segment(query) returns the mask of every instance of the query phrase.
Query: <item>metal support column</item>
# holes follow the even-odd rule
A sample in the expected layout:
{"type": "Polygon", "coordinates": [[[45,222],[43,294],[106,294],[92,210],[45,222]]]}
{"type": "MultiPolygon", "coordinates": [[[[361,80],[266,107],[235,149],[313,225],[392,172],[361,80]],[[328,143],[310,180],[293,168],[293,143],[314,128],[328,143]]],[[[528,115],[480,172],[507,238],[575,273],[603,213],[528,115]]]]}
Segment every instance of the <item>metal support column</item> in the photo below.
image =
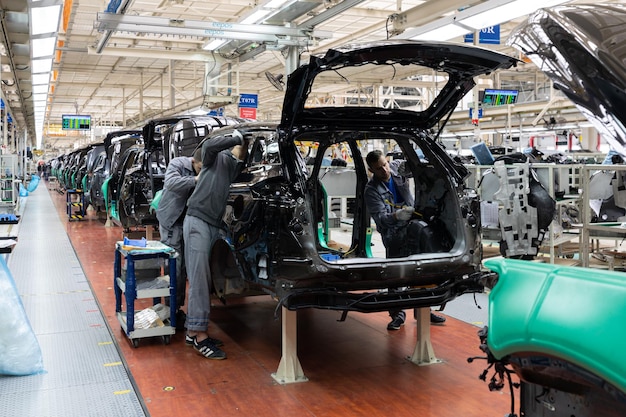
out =
{"type": "Polygon", "coordinates": [[[308,381],[303,372],[301,365],[297,356],[297,311],[291,311],[282,306],[282,357],[277,371],[271,375],[279,384],[285,384],[308,381]]]}
{"type": "Polygon", "coordinates": [[[430,308],[426,307],[424,308],[414,309],[414,314],[417,321],[417,340],[415,348],[410,360],[417,365],[427,365],[441,363],[442,361],[436,358],[431,342],[430,335],[430,308]]]}

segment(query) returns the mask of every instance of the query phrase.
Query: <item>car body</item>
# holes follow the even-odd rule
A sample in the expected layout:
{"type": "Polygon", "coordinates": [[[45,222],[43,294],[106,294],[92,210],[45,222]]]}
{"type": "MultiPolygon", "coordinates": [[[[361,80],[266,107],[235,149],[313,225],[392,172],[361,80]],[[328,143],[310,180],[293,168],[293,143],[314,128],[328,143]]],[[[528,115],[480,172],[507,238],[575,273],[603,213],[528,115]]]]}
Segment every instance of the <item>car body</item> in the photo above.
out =
{"type": "Polygon", "coordinates": [[[127,153],[130,148],[137,148],[143,146],[143,139],[141,130],[129,130],[115,132],[108,134],[104,141],[107,155],[107,160],[100,170],[94,172],[94,182],[93,187],[97,188],[98,184],[101,183],[100,190],[101,190],[102,202],[99,195],[95,192],[92,197],[92,204],[98,205],[103,204],[106,211],[110,219],[119,222],[119,216],[117,207],[119,191],[119,186],[122,176],[122,170],[127,153]]]}
{"type": "Polygon", "coordinates": [[[90,205],[97,211],[102,211],[104,207],[104,203],[102,199],[101,183],[96,185],[96,177],[95,173],[104,170],[107,160],[105,141],[97,143],[93,144],[91,148],[88,152],[85,170],[81,183],[84,191],[85,203],[86,206],[90,205]]]}
{"type": "Polygon", "coordinates": [[[450,157],[436,139],[445,119],[474,85],[474,77],[516,65],[516,59],[475,46],[413,41],[386,41],[329,50],[324,56],[316,56],[289,75],[280,124],[248,123],[217,130],[205,140],[237,130],[253,137],[243,173],[233,182],[224,221],[226,225],[225,237],[212,247],[212,276],[216,293],[222,298],[258,290],[275,295],[283,306],[293,310],[307,307],[366,312],[443,305],[462,293],[481,291],[486,277],[481,270],[480,209],[476,192],[463,186],[468,170],[450,157]],[[416,199],[415,208],[427,245],[409,256],[401,258],[386,258],[381,243],[372,244],[373,224],[364,201],[364,190],[369,177],[364,160],[367,151],[378,148],[392,155],[401,155],[405,162],[407,176],[412,176],[412,191],[416,199]],[[403,83],[430,79],[435,71],[444,81],[439,95],[418,110],[382,108],[353,83],[364,72],[379,75],[383,83],[398,80],[403,83]],[[325,94],[314,82],[317,76],[326,82],[345,84],[348,98],[341,106],[311,107],[305,104],[320,100],[325,94]],[[391,286],[402,290],[386,292],[391,286]]]}
{"type": "MultiPolygon", "coordinates": [[[[496,373],[490,381],[490,390],[503,388],[513,372],[521,379],[520,415],[531,417],[546,416],[626,416],[626,373],[619,352],[626,347],[621,326],[626,288],[622,273],[594,269],[543,265],[516,260],[494,259],[484,263],[500,276],[490,294],[488,327],[481,331],[481,349],[496,373]]],[[[579,4],[539,10],[513,31],[508,42],[529,57],[580,110],[604,136],[616,152],[625,155],[626,133],[626,82],[624,38],[626,31],[626,8],[620,5],[587,5],[579,4]]],[[[600,198],[608,197],[599,189],[595,184],[591,190],[600,198]]],[[[512,396],[511,416],[515,413],[512,396]]]]}
{"type": "Polygon", "coordinates": [[[166,165],[173,158],[181,156],[191,156],[199,143],[210,133],[214,130],[222,127],[241,123],[247,120],[238,118],[221,116],[189,116],[183,118],[175,123],[164,133],[163,140],[163,152],[165,156],[166,165]]]}
{"type": "Polygon", "coordinates": [[[163,188],[166,166],[165,149],[163,143],[169,129],[181,121],[189,119],[187,115],[152,119],[142,127],[142,145],[132,146],[122,154],[115,172],[116,179],[115,183],[116,211],[117,217],[113,217],[125,230],[133,227],[157,224],[156,215],[150,206],[157,192],[163,188]]]}

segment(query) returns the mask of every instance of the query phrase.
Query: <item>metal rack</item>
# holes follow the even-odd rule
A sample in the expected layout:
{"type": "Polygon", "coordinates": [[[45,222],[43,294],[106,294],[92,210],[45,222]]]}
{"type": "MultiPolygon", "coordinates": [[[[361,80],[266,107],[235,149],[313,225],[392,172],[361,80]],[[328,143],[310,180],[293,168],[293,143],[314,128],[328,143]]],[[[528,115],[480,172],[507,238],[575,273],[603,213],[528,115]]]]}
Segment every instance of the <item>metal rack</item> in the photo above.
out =
{"type": "Polygon", "coordinates": [[[127,336],[132,342],[134,347],[138,347],[140,338],[161,336],[165,344],[169,344],[171,335],[175,334],[176,324],[176,262],[177,252],[160,242],[148,240],[145,248],[125,245],[123,241],[118,241],[116,245],[114,267],[114,287],[116,303],[116,313],[122,329],[127,336]],[[152,298],[155,306],[163,297],[169,297],[169,304],[170,316],[163,326],[146,328],[135,328],[135,300],[152,298]],[[141,289],[141,281],[151,280],[159,277],[140,277],[135,262],[150,259],[163,259],[167,261],[167,268],[169,275],[160,277],[168,281],[168,286],[163,288],[153,288],[141,289]],[[122,294],[124,294],[126,302],[126,311],[122,311],[122,294]]]}
{"type": "MultiPolygon", "coordinates": [[[[582,174],[582,208],[581,212],[582,218],[581,241],[581,258],[583,267],[588,267],[590,262],[590,257],[593,253],[594,249],[594,242],[598,242],[598,248],[600,240],[615,240],[618,247],[618,240],[622,240],[626,238],[626,224],[618,222],[591,223],[591,210],[589,195],[591,174],[595,171],[626,171],[626,165],[614,165],[590,164],[583,167],[582,174]]],[[[616,248],[613,258],[617,258],[620,252],[616,248]]]]}
{"type": "MultiPolygon", "coordinates": [[[[556,220],[560,219],[560,210],[571,204],[578,206],[580,202],[580,195],[569,193],[573,189],[578,189],[582,168],[582,164],[565,164],[535,163],[530,166],[536,172],[540,182],[556,202],[559,215],[556,220]],[[557,187],[556,177],[560,180],[557,187]],[[562,198],[556,198],[562,194],[562,198]]],[[[550,263],[554,263],[557,257],[564,253],[559,249],[566,243],[576,241],[578,247],[575,252],[580,252],[579,228],[565,229],[553,221],[548,230],[545,243],[539,250],[549,254],[550,263]]],[[[466,183],[470,187],[478,190],[483,172],[494,167],[490,165],[466,165],[470,173],[466,183]]],[[[483,241],[497,240],[500,235],[499,229],[489,228],[483,228],[483,241]]]]}
{"type": "Polygon", "coordinates": [[[66,192],[66,210],[68,217],[69,221],[76,220],[81,220],[85,215],[85,205],[84,194],[83,190],[79,189],[68,189],[66,192]]]}
{"type": "Polygon", "coordinates": [[[16,189],[17,157],[15,154],[5,154],[0,156],[0,206],[5,207],[9,207],[13,209],[17,206],[17,197],[18,193],[16,189]]]}

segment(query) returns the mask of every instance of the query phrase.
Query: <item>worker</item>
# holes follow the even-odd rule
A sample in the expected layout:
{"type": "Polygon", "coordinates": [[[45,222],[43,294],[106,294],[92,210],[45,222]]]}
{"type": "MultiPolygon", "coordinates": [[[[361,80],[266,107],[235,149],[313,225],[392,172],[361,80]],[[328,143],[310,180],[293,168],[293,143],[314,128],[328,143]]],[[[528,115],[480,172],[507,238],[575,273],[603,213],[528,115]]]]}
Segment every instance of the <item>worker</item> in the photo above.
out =
{"type": "Polygon", "coordinates": [[[178,252],[178,256],[176,264],[176,303],[177,308],[176,319],[176,327],[180,330],[184,329],[187,314],[181,308],[185,303],[186,282],[184,258],[183,227],[187,201],[195,187],[201,167],[201,149],[198,149],[191,158],[186,156],[173,158],[168,164],[165,175],[164,185],[156,213],[157,219],[159,223],[160,241],[178,252]]]}
{"type": "MultiPolygon", "coordinates": [[[[411,255],[405,251],[407,247],[402,231],[406,229],[414,213],[414,198],[410,191],[408,178],[399,174],[406,162],[400,158],[389,162],[380,150],[375,150],[367,153],[366,160],[369,171],[373,174],[365,189],[365,202],[368,210],[373,219],[380,234],[388,258],[396,258],[411,255]]],[[[406,313],[402,310],[393,310],[389,312],[391,320],[387,327],[388,330],[398,330],[405,323],[406,313]]],[[[446,319],[431,312],[430,319],[432,324],[443,324],[446,319]]]]}
{"type": "Polygon", "coordinates": [[[250,137],[235,130],[230,134],[220,135],[205,141],[202,147],[202,167],[195,190],[188,201],[187,213],[183,226],[186,264],[189,282],[189,295],[186,342],[204,357],[210,359],[226,359],[226,353],[219,348],[224,344],[220,340],[209,337],[208,330],[210,315],[210,292],[212,283],[210,267],[211,253],[213,245],[220,236],[230,185],[241,170],[244,160],[247,155],[250,137]]]}

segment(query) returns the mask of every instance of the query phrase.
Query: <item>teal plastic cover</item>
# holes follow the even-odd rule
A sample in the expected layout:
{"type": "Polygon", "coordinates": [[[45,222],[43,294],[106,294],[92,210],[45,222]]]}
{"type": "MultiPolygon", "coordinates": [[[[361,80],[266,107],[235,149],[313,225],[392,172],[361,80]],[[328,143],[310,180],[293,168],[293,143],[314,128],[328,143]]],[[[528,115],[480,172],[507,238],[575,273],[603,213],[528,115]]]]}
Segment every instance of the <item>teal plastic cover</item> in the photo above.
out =
{"type": "Polygon", "coordinates": [[[562,358],[591,372],[611,383],[623,392],[626,392],[626,361],[621,357],[626,350],[626,273],[588,268],[560,266],[527,261],[499,258],[484,261],[486,267],[499,274],[499,280],[489,295],[488,346],[496,358],[518,353],[538,353],[562,358]]]}

